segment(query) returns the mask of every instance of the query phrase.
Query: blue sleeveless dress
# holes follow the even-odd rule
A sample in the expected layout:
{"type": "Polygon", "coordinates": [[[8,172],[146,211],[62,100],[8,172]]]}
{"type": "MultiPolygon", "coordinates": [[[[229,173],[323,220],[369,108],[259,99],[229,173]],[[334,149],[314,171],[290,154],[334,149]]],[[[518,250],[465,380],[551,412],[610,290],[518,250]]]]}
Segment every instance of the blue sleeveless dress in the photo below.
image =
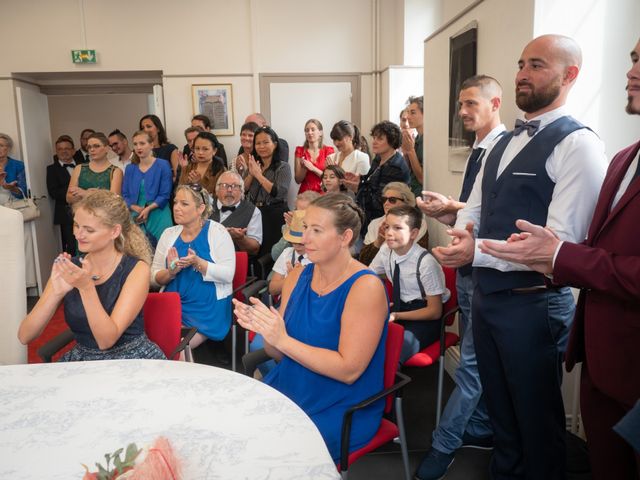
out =
{"type": "MultiPolygon", "coordinates": [[[[310,417],[319,430],[335,462],[339,461],[341,429],[343,415],[347,409],[383,389],[383,375],[387,326],[386,321],[381,338],[370,363],[359,379],[350,385],[313,372],[285,355],[263,381],[290,398],[310,417]]],[[[320,296],[311,289],[311,281],[315,265],[311,264],[304,268],[288,302],[284,317],[287,331],[290,336],[304,343],[315,347],[338,350],[342,314],[347,296],[354,282],[363,275],[374,275],[369,269],[356,272],[337,288],[324,296],[320,296]]],[[[383,400],[355,413],[350,442],[350,452],[363,446],[373,437],[380,425],[384,406],[383,400]]]]}
{"type": "MultiPolygon", "coordinates": [[[[217,299],[217,290],[214,282],[204,281],[201,273],[191,268],[185,268],[168,284],[165,291],[180,293],[182,308],[182,324],[188,327],[196,327],[198,332],[213,340],[221,340],[225,338],[230,328],[231,316],[231,304],[232,294],[222,299],[217,299]]],[[[174,244],[180,258],[186,256],[189,248],[195,251],[197,256],[209,262],[213,262],[210,251],[210,246],[208,241],[210,221],[206,221],[198,236],[190,242],[184,242],[179,235],[174,244]]]]}

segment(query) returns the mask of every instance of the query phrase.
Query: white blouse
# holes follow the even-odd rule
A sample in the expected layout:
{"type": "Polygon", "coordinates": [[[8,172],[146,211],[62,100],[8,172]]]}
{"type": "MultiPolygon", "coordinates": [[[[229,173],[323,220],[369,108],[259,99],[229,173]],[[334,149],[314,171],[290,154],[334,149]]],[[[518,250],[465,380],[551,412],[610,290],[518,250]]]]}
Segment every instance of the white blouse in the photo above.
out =
{"type": "MultiPolygon", "coordinates": [[[[370,168],[370,160],[368,155],[360,150],[356,149],[344,159],[341,166],[345,172],[349,172],[361,175],[364,175],[368,173],[370,168]]],[[[333,164],[338,165],[338,157],[341,152],[336,152],[326,157],[326,165],[333,164]]]]}

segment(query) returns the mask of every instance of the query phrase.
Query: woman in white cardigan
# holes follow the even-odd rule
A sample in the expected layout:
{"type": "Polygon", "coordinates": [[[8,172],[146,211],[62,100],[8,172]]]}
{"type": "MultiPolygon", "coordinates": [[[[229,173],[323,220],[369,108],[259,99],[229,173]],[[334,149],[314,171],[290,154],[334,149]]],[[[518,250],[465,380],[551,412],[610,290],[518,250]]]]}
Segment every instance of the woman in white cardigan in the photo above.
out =
{"type": "Polygon", "coordinates": [[[200,184],[180,185],[176,190],[173,209],[176,226],[167,228],[161,236],[158,242],[152,265],[151,276],[153,285],[166,286],[165,291],[174,291],[180,294],[182,305],[182,323],[188,327],[196,327],[198,331],[190,343],[191,348],[195,348],[208,338],[214,340],[224,340],[230,327],[231,311],[232,283],[235,271],[235,249],[231,238],[225,227],[218,223],[208,219],[211,212],[211,200],[207,191],[200,184]]]}

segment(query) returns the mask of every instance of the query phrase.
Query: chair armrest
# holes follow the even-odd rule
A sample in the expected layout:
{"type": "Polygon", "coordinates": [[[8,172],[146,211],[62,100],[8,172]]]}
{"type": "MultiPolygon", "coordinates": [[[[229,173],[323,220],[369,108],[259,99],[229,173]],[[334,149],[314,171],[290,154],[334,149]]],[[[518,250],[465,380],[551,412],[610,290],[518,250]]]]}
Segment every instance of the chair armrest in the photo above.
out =
{"type": "Polygon", "coordinates": [[[254,372],[259,364],[260,364],[271,359],[271,357],[266,353],[265,349],[259,349],[252,352],[243,355],[242,360],[245,375],[252,377],[254,372]]]}
{"type": "Polygon", "coordinates": [[[246,302],[248,303],[248,299],[251,297],[255,297],[260,295],[264,291],[268,288],[268,283],[264,280],[257,280],[244,288],[242,292],[246,302]]]}
{"type": "Polygon", "coordinates": [[[169,360],[174,359],[175,355],[185,350],[190,341],[197,332],[197,329],[194,327],[181,327],[181,340],[169,357],[169,360]]]}
{"type": "Polygon", "coordinates": [[[253,276],[248,276],[246,279],[245,283],[241,284],[237,288],[233,289],[232,294],[234,296],[248,286],[253,283],[257,280],[257,277],[253,276]]]}
{"type": "Polygon", "coordinates": [[[440,357],[444,356],[445,350],[445,329],[447,322],[447,318],[456,314],[460,310],[460,306],[456,306],[443,314],[440,320],[441,324],[440,325],[440,357]]]}
{"type": "Polygon", "coordinates": [[[341,439],[341,446],[340,467],[342,471],[346,471],[348,468],[349,446],[353,415],[356,411],[364,408],[394,392],[400,392],[402,388],[411,382],[411,378],[400,372],[396,372],[396,381],[393,385],[349,408],[345,413],[343,417],[341,439]]]}
{"type": "Polygon", "coordinates": [[[266,280],[269,270],[273,266],[274,262],[270,252],[255,259],[255,263],[260,267],[261,272],[257,273],[260,279],[266,280]]]}
{"type": "Polygon", "coordinates": [[[51,363],[53,355],[54,355],[68,344],[74,339],[73,333],[69,330],[65,330],[38,349],[37,352],[38,354],[45,363],[51,363]]]}

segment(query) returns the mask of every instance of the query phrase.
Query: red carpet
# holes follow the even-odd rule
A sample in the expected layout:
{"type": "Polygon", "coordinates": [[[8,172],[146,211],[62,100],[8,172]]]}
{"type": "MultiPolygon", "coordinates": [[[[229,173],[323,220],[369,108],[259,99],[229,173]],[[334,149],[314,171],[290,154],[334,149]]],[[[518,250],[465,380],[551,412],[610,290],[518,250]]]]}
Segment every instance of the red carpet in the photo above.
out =
{"type": "MultiPolygon", "coordinates": [[[[68,328],[64,320],[63,304],[62,303],[48,324],[43,331],[42,334],[28,345],[28,363],[42,363],[41,359],[37,354],[37,350],[46,343],[57,335],[68,329],[68,328]]],[[[74,341],[52,357],[54,362],[67,351],[71,349],[75,342],[74,341]]]]}

